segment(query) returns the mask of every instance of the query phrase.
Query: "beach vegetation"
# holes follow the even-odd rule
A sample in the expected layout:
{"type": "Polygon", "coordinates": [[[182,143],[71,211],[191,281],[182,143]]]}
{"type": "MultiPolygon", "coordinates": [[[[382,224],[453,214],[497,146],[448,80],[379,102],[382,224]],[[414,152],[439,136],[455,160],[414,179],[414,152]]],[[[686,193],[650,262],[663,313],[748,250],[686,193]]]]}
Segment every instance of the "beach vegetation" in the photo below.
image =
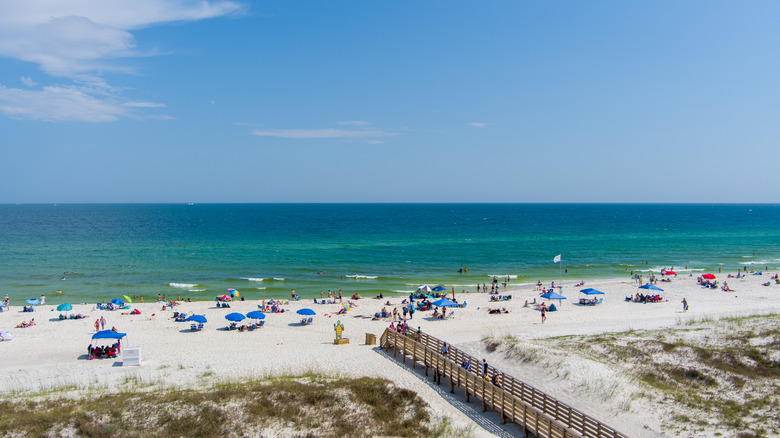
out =
{"type": "Polygon", "coordinates": [[[233,435],[242,436],[263,436],[265,431],[274,430],[274,436],[358,437],[369,436],[419,437],[470,436],[472,430],[455,428],[448,419],[431,416],[429,406],[414,392],[395,386],[387,380],[374,378],[343,378],[312,375],[308,376],[279,376],[269,379],[241,381],[223,381],[198,390],[175,388],[109,393],[94,397],[85,392],[81,398],[54,396],[35,400],[27,398],[0,401],[0,408],[4,414],[0,419],[0,429],[10,436],[49,436],[70,435],[90,437],[130,437],[139,436],[164,437],[233,435]]]}
{"type": "Polygon", "coordinates": [[[674,436],[714,435],[717,431],[727,436],[762,437],[780,429],[780,339],[780,316],[774,313],[758,316],[715,318],[709,316],[689,321],[677,328],[650,331],[634,330],[623,332],[508,342],[504,339],[484,339],[484,344],[497,344],[496,351],[504,353],[504,359],[536,367],[559,378],[559,384],[567,395],[580,390],[592,399],[610,401],[614,411],[630,411],[631,401],[642,397],[642,412],[656,412],[661,416],[670,411],[675,413],[662,423],[663,434],[674,436]]]}

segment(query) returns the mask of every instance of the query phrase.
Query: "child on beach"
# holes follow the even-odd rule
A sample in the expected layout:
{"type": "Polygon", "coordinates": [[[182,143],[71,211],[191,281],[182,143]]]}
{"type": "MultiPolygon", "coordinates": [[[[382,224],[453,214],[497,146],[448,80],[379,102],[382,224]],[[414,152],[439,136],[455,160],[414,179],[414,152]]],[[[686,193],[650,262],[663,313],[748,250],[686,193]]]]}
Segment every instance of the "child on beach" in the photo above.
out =
{"type": "Polygon", "coordinates": [[[688,310],[688,304],[686,299],[684,297],[682,301],[684,312],[687,312],[688,310]]]}

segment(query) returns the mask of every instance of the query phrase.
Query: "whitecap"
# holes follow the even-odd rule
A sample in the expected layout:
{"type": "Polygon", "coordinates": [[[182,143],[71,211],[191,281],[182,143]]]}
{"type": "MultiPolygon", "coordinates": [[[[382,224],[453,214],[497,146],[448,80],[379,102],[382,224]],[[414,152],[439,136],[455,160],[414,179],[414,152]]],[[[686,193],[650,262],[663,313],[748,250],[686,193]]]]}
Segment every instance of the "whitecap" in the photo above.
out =
{"type": "Polygon", "coordinates": [[[744,265],[766,265],[771,264],[774,262],[770,260],[759,260],[757,261],[751,261],[741,263],[744,265]]]}
{"type": "Polygon", "coordinates": [[[268,288],[265,287],[256,287],[257,290],[264,290],[268,288]]]}
{"type": "Polygon", "coordinates": [[[379,277],[377,276],[361,275],[355,274],[353,275],[347,275],[345,276],[349,278],[360,279],[376,279],[379,277]]]}
{"type": "Polygon", "coordinates": [[[494,275],[489,275],[487,276],[493,278],[493,277],[506,279],[508,277],[511,279],[515,279],[519,276],[515,275],[510,275],[504,274],[502,275],[498,274],[492,274],[494,275]]]}
{"type": "Polygon", "coordinates": [[[242,277],[242,279],[254,282],[261,282],[265,280],[264,278],[250,278],[242,277]]]}
{"type": "Polygon", "coordinates": [[[274,278],[272,279],[278,281],[283,281],[287,279],[279,277],[278,277],[276,277],[274,278]]]}
{"type": "Polygon", "coordinates": [[[195,284],[175,283],[172,282],[168,284],[170,287],[188,289],[194,288],[199,285],[195,284]]]}

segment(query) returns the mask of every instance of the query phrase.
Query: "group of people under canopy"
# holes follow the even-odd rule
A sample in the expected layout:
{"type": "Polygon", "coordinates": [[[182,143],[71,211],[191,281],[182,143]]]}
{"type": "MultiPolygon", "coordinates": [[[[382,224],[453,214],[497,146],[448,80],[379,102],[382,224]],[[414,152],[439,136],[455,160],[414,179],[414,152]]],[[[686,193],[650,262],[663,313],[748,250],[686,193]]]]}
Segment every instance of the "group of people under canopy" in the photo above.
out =
{"type": "Polygon", "coordinates": [[[118,341],[112,345],[104,346],[98,346],[94,347],[91,343],[88,348],[89,360],[107,358],[116,358],[118,353],[121,351],[120,341],[118,341]]]}

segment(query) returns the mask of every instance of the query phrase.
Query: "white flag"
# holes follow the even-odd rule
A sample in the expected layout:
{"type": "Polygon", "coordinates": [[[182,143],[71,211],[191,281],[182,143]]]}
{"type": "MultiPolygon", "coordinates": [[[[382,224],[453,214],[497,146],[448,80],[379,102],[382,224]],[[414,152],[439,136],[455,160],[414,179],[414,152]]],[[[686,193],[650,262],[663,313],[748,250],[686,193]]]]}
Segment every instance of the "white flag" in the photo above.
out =
{"type": "Polygon", "coordinates": [[[559,263],[561,260],[561,254],[560,254],[556,256],[553,261],[555,262],[553,263],[559,263]]]}

